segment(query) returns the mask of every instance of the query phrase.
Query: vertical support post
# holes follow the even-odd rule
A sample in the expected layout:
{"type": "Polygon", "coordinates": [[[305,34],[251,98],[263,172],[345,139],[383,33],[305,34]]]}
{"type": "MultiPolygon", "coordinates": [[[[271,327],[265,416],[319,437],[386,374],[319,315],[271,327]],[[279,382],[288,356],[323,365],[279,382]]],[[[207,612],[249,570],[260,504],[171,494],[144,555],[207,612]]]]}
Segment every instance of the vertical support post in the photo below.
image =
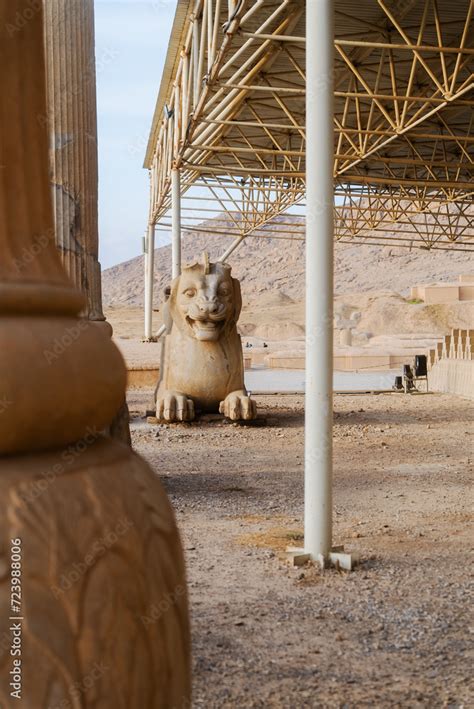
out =
{"type": "Polygon", "coordinates": [[[307,0],[306,7],[306,193],[307,200],[306,235],[306,388],[305,419],[305,500],[304,551],[324,563],[329,559],[332,541],[332,399],[333,355],[333,273],[334,259],[333,232],[334,228],[333,205],[333,84],[332,80],[333,62],[333,0],[307,0]]]}
{"type": "Polygon", "coordinates": [[[154,275],[154,259],[155,237],[155,225],[151,222],[148,228],[146,242],[145,265],[145,340],[150,341],[153,336],[152,326],[153,314],[153,297],[154,275]]]}
{"type": "Polygon", "coordinates": [[[144,271],[143,275],[144,281],[144,300],[143,304],[144,324],[144,339],[147,340],[147,313],[146,311],[148,299],[148,283],[147,279],[148,265],[148,231],[146,231],[144,237],[142,237],[143,246],[144,264],[144,271]]]}
{"type": "Polygon", "coordinates": [[[181,204],[180,181],[180,174],[179,169],[173,168],[171,172],[172,192],[172,280],[181,274],[181,204]]]}

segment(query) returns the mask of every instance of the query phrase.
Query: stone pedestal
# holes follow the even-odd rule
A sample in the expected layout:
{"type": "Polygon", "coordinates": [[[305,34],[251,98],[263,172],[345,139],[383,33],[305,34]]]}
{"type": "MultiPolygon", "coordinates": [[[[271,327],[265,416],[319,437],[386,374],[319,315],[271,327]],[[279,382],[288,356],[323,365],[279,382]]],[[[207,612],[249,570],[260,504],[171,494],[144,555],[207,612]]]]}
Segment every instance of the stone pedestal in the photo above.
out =
{"type": "Polygon", "coordinates": [[[104,320],[101,298],[101,273],[98,258],[98,193],[97,126],[93,0],[43,0],[47,78],[47,110],[46,115],[50,136],[50,168],[57,243],[63,264],[73,283],[86,295],[87,303],[84,314],[91,320],[104,320]]]}
{"type": "Polygon", "coordinates": [[[124,400],[125,368],[121,356],[102,327],[78,317],[85,304],[84,296],[68,281],[55,246],[48,173],[47,125],[38,118],[46,113],[42,6],[27,0],[0,0],[0,55],[2,100],[0,107],[0,505],[0,706],[14,706],[16,702],[29,709],[49,709],[53,707],[189,707],[189,635],[183,557],[173,514],[155,474],[130,449],[103,436],[124,400]]]}

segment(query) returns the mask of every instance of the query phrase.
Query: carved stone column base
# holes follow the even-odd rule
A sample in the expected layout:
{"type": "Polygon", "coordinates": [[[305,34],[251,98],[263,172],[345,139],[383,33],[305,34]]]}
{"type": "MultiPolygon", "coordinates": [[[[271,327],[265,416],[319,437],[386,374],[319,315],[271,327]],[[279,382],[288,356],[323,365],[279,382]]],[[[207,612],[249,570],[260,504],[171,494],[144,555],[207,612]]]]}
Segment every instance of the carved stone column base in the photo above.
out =
{"type": "Polygon", "coordinates": [[[108,337],[112,338],[113,334],[113,328],[111,324],[106,320],[105,319],[103,320],[89,320],[89,321],[93,326],[101,329],[103,333],[107,335],[108,337]]]}
{"type": "Polygon", "coordinates": [[[42,450],[68,444],[93,431],[98,431],[109,424],[123,401],[126,378],[125,366],[121,355],[108,336],[104,335],[104,325],[73,317],[24,316],[18,317],[0,314],[0,404],[3,412],[0,416],[0,455],[33,450],[42,450]]]}
{"type": "Polygon", "coordinates": [[[37,709],[57,707],[126,707],[130,709],[154,709],[160,707],[189,707],[189,635],[184,564],[173,513],[161,485],[151,469],[126,446],[92,435],[58,452],[0,459],[0,496],[3,508],[0,524],[0,706],[13,706],[14,701],[9,695],[13,659],[9,648],[20,639],[22,706],[37,709]],[[21,600],[15,599],[15,610],[11,601],[10,560],[11,539],[21,558],[21,600]]]}

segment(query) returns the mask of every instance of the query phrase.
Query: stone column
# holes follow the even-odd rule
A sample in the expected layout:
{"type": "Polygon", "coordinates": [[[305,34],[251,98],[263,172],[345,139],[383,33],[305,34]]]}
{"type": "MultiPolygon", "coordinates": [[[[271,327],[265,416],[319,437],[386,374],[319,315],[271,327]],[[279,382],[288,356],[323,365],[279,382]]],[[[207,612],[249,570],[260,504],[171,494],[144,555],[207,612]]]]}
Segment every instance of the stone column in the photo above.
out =
{"type": "MultiPolygon", "coordinates": [[[[49,160],[56,242],[64,267],[75,286],[84,293],[87,302],[80,314],[92,321],[103,321],[101,285],[101,270],[98,258],[98,170],[94,8],[93,0],[43,0],[46,65],[47,110],[43,120],[49,130],[49,160]]],[[[109,430],[116,438],[130,444],[129,413],[125,399],[109,430]]],[[[106,322],[107,331],[112,334],[112,327],[106,322]]]]}
{"type": "Polygon", "coordinates": [[[172,511],[155,473],[129,448],[103,435],[124,399],[125,365],[105,329],[78,317],[85,299],[66,277],[55,245],[48,170],[46,106],[42,5],[34,0],[0,0],[0,318],[0,644],[0,706],[13,706],[19,697],[21,706],[45,709],[52,707],[189,707],[189,634],[183,556],[172,511]]]}
{"type": "Polygon", "coordinates": [[[43,0],[45,16],[45,37],[47,80],[47,116],[50,133],[50,166],[57,245],[65,268],[73,282],[87,296],[85,314],[92,320],[104,320],[101,298],[101,274],[98,259],[98,180],[96,86],[94,36],[94,13],[93,0],[43,0]]]}

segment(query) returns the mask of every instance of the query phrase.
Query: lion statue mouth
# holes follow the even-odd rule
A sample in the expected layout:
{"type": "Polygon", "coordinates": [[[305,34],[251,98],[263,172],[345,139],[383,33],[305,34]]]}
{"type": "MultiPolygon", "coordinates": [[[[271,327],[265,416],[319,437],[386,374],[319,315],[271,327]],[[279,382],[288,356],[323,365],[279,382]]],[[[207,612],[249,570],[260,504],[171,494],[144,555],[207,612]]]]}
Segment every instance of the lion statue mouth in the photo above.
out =
{"type": "Polygon", "coordinates": [[[173,281],[164,312],[164,317],[186,337],[203,342],[225,341],[236,324],[241,308],[241,298],[239,282],[231,277],[229,265],[219,263],[211,264],[207,254],[203,254],[203,263],[196,263],[184,268],[178,278],[173,281]]]}
{"type": "Polygon", "coordinates": [[[186,321],[192,330],[195,338],[201,341],[218,339],[220,332],[225,322],[223,318],[219,320],[205,319],[194,319],[187,315],[186,321]]]}

